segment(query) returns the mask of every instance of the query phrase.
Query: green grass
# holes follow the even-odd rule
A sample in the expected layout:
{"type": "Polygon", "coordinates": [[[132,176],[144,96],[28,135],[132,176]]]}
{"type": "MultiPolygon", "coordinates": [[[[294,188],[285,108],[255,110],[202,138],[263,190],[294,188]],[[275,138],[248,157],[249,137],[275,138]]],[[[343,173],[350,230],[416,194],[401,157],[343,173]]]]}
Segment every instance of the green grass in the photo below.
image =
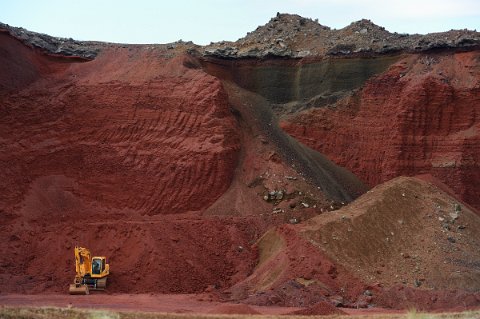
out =
{"type": "Polygon", "coordinates": [[[143,312],[120,312],[104,310],[92,310],[73,308],[36,307],[0,307],[0,319],[211,319],[215,318],[244,319],[250,318],[265,319],[301,319],[310,318],[333,319],[476,319],[480,318],[480,310],[476,311],[469,311],[458,313],[441,313],[437,314],[417,312],[416,310],[411,310],[404,314],[379,314],[351,316],[346,315],[318,316],[288,316],[284,315],[278,316],[256,315],[213,315],[191,314],[141,313],[143,312]]]}

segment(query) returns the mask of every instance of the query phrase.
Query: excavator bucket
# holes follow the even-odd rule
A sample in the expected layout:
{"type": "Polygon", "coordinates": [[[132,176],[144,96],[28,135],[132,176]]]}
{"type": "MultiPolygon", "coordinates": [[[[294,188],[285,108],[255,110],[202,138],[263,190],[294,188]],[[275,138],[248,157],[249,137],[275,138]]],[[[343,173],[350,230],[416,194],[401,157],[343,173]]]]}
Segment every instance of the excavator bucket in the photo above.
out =
{"type": "Polygon", "coordinates": [[[74,295],[87,295],[89,294],[89,290],[88,286],[84,285],[70,284],[69,290],[69,294],[74,295]]]}

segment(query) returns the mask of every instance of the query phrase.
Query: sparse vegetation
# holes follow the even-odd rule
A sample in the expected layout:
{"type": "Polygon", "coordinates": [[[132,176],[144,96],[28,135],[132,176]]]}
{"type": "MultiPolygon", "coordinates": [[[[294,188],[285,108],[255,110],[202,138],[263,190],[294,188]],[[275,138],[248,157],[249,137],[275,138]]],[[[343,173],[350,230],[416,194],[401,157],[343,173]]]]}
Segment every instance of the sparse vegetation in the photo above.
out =
{"type": "MultiPolygon", "coordinates": [[[[39,308],[27,307],[20,308],[14,307],[0,307],[0,319],[98,319],[203,319],[222,318],[239,319],[254,318],[271,319],[275,318],[288,319],[299,319],[306,318],[305,316],[287,316],[283,315],[279,316],[257,315],[229,315],[185,314],[153,313],[131,312],[118,312],[106,310],[92,310],[73,308],[65,308],[43,307],[39,308]]],[[[353,316],[349,315],[311,316],[307,318],[337,319],[469,319],[480,318],[480,310],[474,311],[467,311],[459,313],[423,313],[413,309],[404,314],[385,314],[357,315],[353,316]]]]}

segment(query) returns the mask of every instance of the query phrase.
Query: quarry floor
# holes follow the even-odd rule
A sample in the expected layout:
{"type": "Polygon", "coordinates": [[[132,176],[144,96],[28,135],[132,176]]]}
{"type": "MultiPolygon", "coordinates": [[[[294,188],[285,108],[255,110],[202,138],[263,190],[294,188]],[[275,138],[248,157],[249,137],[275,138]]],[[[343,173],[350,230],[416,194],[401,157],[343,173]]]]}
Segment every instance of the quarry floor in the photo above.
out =
{"type": "MultiPolygon", "coordinates": [[[[291,307],[261,306],[238,304],[211,300],[211,296],[204,294],[118,294],[112,295],[94,292],[86,296],[77,295],[55,294],[33,295],[8,294],[0,295],[0,307],[59,307],[91,309],[102,309],[118,311],[153,312],[187,314],[250,314],[273,315],[286,315],[303,308],[291,307]]],[[[380,308],[358,309],[342,308],[340,309],[350,315],[377,314],[398,314],[405,313],[405,310],[396,310],[380,308]]]]}

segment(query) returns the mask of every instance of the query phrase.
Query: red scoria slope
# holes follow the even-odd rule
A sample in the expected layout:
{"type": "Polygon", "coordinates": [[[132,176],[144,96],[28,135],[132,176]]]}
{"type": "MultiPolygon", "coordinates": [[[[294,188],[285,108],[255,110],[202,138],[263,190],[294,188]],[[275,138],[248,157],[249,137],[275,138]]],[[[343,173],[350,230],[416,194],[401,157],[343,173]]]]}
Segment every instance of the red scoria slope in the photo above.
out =
{"type": "Polygon", "coordinates": [[[284,130],[307,145],[325,154],[336,163],[349,169],[373,187],[396,176],[429,173],[448,185],[465,201],[478,208],[480,207],[480,87],[480,51],[472,52],[450,52],[413,55],[405,55],[385,72],[368,80],[362,88],[351,96],[324,108],[312,108],[283,119],[281,125],[284,130]]]}
{"type": "MultiPolygon", "coordinates": [[[[73,246],[79,244],[91,248],[93,253],[108,256],[112,267],[112,290],[119,292],[201,292],[208,285],[227,286],[246,270],[256,255],[248,247],[251,239],[241,223],[185,217],[155,217],[203,210],[214,202],[229,186],[236,166],[239,143],[234,119],[228,108],[226,96],[219,80],[199,70],[185,67],[185,56],[166,57],[163,50],[146,47],[106,47],[95,60],[87,62],[77,59],[47,56],[24,45],[6,34],[0,34],[0,98],[0,149],[0,206],[2,254],[0,261],[1,292],[64,292],[74,273],[73,246]],[[237,249],[238,245],[247,247],[241,255],[237,249]],[[144,275],[133,274],[135,269],[141,269],[144,275]]],[[[250,227],[248,232],[255,233],[255,227],[250,227]]]]}
{"type": "MultiPolygon", "coordinates": [[[[368,190],[356,176],[285,133],[278,124],[295,137],[356,172],[372,185],[400,174],[433,173],[471,203],[477,204],[478,183],[478,54],[457,52],[427,53],[384,55],[383,49],[363,55],[329,56],[277,55],[263,51],[243,60],[229,47],[207,53],[192,44],[148,45],[116,45],[56,39],[15,29],[0,34],[0,249],[0,293],[30,293],[65,292],[74,275],[72,248],[77,244],[91,248],[94,254],[107,255],[112,270],[108,291],[115,293],[199,293],[203,291],[251,304],[311,306],[305,313],[319,313],[325,310],[323,302],[359,307],[377,304],[392,307],[442,308],[466,299],[465,306],[478,306],[478,217],[473,209],[426,183],[408,179],[398,179],[379,187],[352,204],[331,213],[368,190]],[[406,251],[419,256],[412,259],[399,255],[406,251]],[[434,272],[436,268],[454,275],[449,277],[434,272]],[[404,294],[403,303],[391,296],[404,294]]],[[[217,312],[253,312],[247,307],[217,309],[217,312]]]]}
{"type": "Polygon", "coordinates": [[[198,293],[209,287],[227,288],[248,276],[255,264],[256,252],[252,245],[270,225],[312,216],[322,207],[330,207],[332,199],[341,201],[359,196],[366,189],[355,176],[312,151],[300,146],[277,127],[260,130],[266,123],[255,124],[254,107],[243,106],[241,98],[230,100],[226,90],[236,91],[202,69],[197,59],[187,53],[188,46],[131,46],[100,44],[101,50],[93,61],[78,57],[54,56],[28,46],[6,33],[0,33],[0,102],[0,169],[2,173],[0,181],[0,246],[4,252],[0,258],[0,280],[7,282],[0,291],[29,293],[64,292],[74,275],[73,245],[88,246],[94,254],[108,255],[112,270],[110,290],[116,292],[167,292],[198,293]],[[291,150],[290,157],[304,164],[325,169],[328,183],[314,185],[282,159],[280,142],[291,150]],[[249,217],[218,217],[218,215],[254,215],[249,217]],[[265,201],[263,197],[272,192],[275,197],[265,201]],[[341,179],[351,187],[342,186],[341,179]]]}
{"type": "Polygon", "coordinates": [[[338,210],[322,214],[297,225],[284,225],[271,229],[256,244],[259,251],[259,262],[250,276],[231,288],[232,293],[248,295],[246,302],[260,304],[281,304],[291,306],[309,306],[325,301],[352,307],[385,306],[394,308],[443,309],[461,305],[465,307],[478,306],[480,302],[480,270],[478,266],[480,239],[477,234],[480,228],[480,216],[475,211],[428,182],[413,177],[399,177],[374,188],[350,204],[338,210]]]}
{"type": "Polygon", "coordinates": [[[107,49],[93,61],[75,63],[34,53],[8,36],[1,34],[3,53],[0,64],[7,67],[1,78],[2,94],[0,135],[3,153],[0,160],[3,175],[0,183],[2,210],[11,212],[22,206],[23,214],[33,216],[43,210],[70,219],[75,211],[82,220],[101,212],[103,218],[113,210],[127,209],[140,214],[170,214],[204,209],[216,200],[228,187],[233,176],[239,145],[233,117],[229,111],[224,91],[219,81],[199,70],[189,69],[183,65],[184,56],[168,59],[148,47],[127,49],[107,49]],[[19,65],[9,62],[12,56],[19,56],[19,65]],[[43,189],[49,189],[47,194],[39,194],[43,189]],[[21,75],[15,67],[20,68],[26,76],[21,75]],[[24,86],[37,78],[37,82],[24,86]]]}

